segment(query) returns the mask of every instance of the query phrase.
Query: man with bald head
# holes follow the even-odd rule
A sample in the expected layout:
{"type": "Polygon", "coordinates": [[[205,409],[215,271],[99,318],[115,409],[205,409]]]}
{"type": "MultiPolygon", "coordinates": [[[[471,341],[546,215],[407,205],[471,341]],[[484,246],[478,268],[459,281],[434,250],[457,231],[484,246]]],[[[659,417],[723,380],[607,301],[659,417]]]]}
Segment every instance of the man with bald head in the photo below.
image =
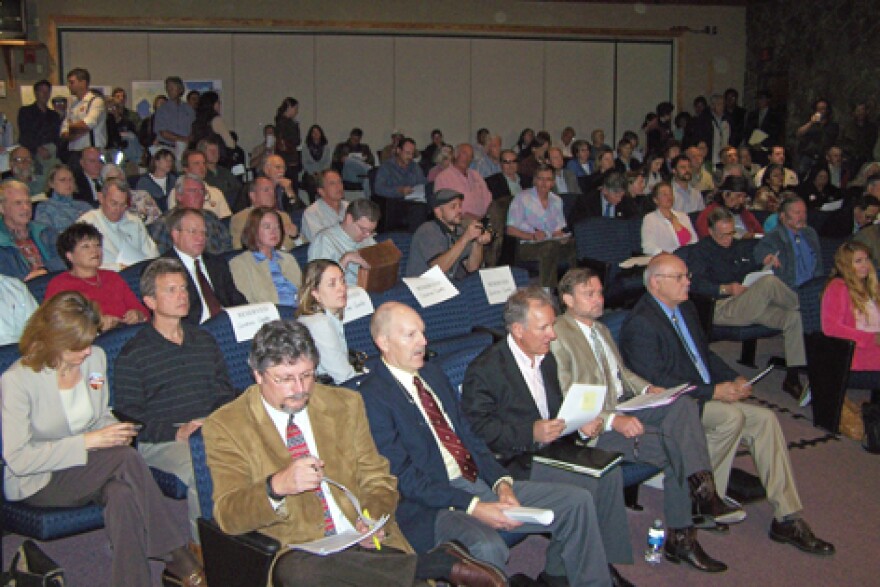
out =
{"type": "Polygon", "coordinates": [[[267,178],[272,182],[276,201],[274,208],[288,212],[305,207],[299,198],[295,187],[290,179],[285,176],[287,167],[283,158],[278,155],[272,155],[267,157],[263,165],[262,171],[262,175],[267,178]]]}
{"type": "Polygon", "coordinates": [[[185,174],[178,178],[169,200],[173,198],[176,202],[176,206],[165,213],[149,226],[150,235],[163,254],[172,248],[171,227],[167,224],[174,209],[195,209],[201,211],[206,226],[207,236],[206,249],[209,253],[218,254],[232,250],[231,237],[228,229],[214,212],[205,208],[207,186],[201,177],[191,174],[185,174]]]}
{"type": "Polygon", "coordinates": [[[461,541],[474,557],[503,569],[510,553],[498,530],[529,534],[549,531],[552,535],[547,564],[548,585],[564,584],[574,586],[611,585],[591,495],[580,488],[558,484],[513,481],[507,470],[497,463],[485,443],[472,431],[457,402],[455,391],[441,369],[425,361],[426,341],[422,320],[416,312],[402,303],[388,302],[378,308],[371,321],[371,333],[383,359],[360,386],[377,450],[390,461],[392,473],[398,478],[399,502],[396,513],[398,525],[417,552],[425,552],[448,539],[461,541]],[[556,514],[550,526],[519,523],[507,517],[503,511],[519,505],[551,509],[556,514]]]}
{"type": "MultiPolygon", "coordinates": [[[[273,181],[267,177],[258,175],[248,186],[248,195],[251,205],[233,215],[230,222],[230,232],[233,249],[242,249],[241,236],[248,218],[255,208],[264,207],[277,209],[277,201],[273,181]]],[[[298,230],[287,212],[279,209],[282,221],[284,233],[283,248],[288,251],[296,246],[295,240],[298,235],[298,230]]]]}
{"type": "Polygon", "coordinates": [[[475,221],[480,221],[486,214],[489,206],[492,201],[492,195],[480,173],[470,168],[474,155],[473,146],[464,142],[455,149],[453,164],[443,171],[439,173],[435,181],[434,191],[448,189],[463,194],[462,210],[465,224],[475,221]]]}
{"type": "Polygon", "coordinates": [[[476,161],[472,162],[471,167],[478,172],[483,179],[487,178],[502,171],[500,159],[502,148],[502,138],[496,134],[488,138],[486,143],[484,155],[476,161]]]}
{"type": "MultiPolygon", "coordinates": [[[[689,300],[690,274],[684,261],[672,254],[660,254],[653,258],[644,275],[647,292],[633,309],[625,321],[621,332],[620,347],[625,363],[637,374],[656,385],[670,387],[684,383],[694,384],[695,389],[689,394],[700,403],[717,490],[722,497],[726,493],[732,462],[743,439],[750,452],[774,513],[769,535],[774,541],[788,543],[810,554],[831,556],[835,551],[834,545],[817,538],[801,515],[802,506],[795,483],[785,439],[775,415],[769,410],[743,401],[751,394],[752,386],[710,350],[695,308],[689,300]]],[[[665,546],[667,558],[687,561],[695,541],[693,532],[669,532],[665,546]]]]}

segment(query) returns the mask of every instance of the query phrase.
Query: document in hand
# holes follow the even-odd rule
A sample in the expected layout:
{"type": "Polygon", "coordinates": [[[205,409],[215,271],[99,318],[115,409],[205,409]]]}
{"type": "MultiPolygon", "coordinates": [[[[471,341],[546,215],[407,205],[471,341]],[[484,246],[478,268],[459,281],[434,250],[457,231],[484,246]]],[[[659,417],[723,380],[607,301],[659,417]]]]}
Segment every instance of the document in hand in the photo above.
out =
{"type": "Polygon", "coordinates": [[[519,507],[514,507],[503,510],[503,513],[510,519],[526,523],[533,523],[547,526],[553,522],[554,518],[554,511],[547,509],[525,507],[521,506],[519,507]]]}
{"type": "Polygon", "coordinates": [[[773,275],[773,271],[770,269],[764,269],[760,271],[751,272],[744,277],[742,285],[746,287],[750,287],[763,277],[769,275],[773,275]]]}
{"type": "Polygon", "coordinates": [[[676,387],[666,389],[664,392],[655,394],[647,393],[640,395],[618,405],[616,411],[626,412],[637,411],[643,409],[658,407],[667,405],[672,403],[682,394],[694,389],[694,386],[687,384],[683,384],[676,387]]]}
{"type": "Polygon", "coordinates": [[[340,552],[362,541],[371,537],[384,527],[390,516],[386,514],[376,521],[369,531],[364,533],[360,533],[355,530],[350,530],[310,542],[297,544],[289,544],[290,550],[301,550],[317,555],[324,556],[340,552]]]}
{"type": "Polygon", "coordinates": [[[602,409],[607,389],[603,386],[580,384],[573,384],[568,391],[556,417],[565,420],[566,425],[562,435],[568,435],[596,418],[602,409]]]}
{"type": "Polygon", "coordinates": [[[597,478],[602,476],[622,460],[623,455],[619,452],[606,451],[595,447],[581,446],[566,439],[562,439],[545,446],[533,455],[533,461],[569,471],[592,476],[597,478]]]}

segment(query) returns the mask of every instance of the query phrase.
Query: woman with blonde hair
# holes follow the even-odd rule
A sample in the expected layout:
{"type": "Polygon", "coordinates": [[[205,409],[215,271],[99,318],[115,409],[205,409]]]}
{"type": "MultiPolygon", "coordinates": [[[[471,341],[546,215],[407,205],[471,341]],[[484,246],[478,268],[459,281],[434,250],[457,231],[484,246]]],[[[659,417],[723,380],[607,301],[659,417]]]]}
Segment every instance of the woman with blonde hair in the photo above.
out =
{"type": "Polygon", "coordinates": [[[173,517],[142,456],[129,444],[139,431],[135,424],[117,422],[108,405],[109,392],[104,351],[92,345],[102,319],[97,304],[77,292],[62,292],[44,303],[30,318],[18,344],[22,355],[1,377],[2,396],[3,458],[6,464],[5,498],[39,507],[70,507],[96,502],[104,506],[104,520],[113,553],[110,584],[151,587],[149,558],[167,562],[163,580],[171,584],[194,586],[206,584],[204,574],[195,557],[186,549],[187,536],[173,517]]]}
{"type": "Polygon", "coordinates": [[[342,322],[344,309],[347,304],[347,287],[342,269],[336,262],[325,259],[317,259],[308,263],[306,267],[297,315],[299,321],[308,328],[318,348],[320,360],[317,370],[318,375],[328,375],[337,385],[358,375],[349,360],[349,353],[342,322]]]}
{"type": "Polygon", "coordinates": [[[876,270],[870,256],[868,247],[859,242],[851,241],[842,245],[835,254],[835,264],[823,294],[821,305],[821,320],[823,333],[829,336],[853,340],[856,344],[851,367],[853,374],[864,372],[868,384],[863,386],[874,388],[873,397],[877,399],[880,382],[880,292],[876,270]]]}

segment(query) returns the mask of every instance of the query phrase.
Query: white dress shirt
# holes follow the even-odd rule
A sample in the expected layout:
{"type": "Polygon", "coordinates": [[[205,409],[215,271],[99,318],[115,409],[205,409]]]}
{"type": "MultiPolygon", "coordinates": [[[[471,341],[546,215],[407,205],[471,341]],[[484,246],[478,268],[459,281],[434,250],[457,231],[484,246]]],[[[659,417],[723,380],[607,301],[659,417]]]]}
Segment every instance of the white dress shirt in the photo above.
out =
{"type": "MultiPolygon", "coordinates": [[[[174,247],[174,249],[190,276],[199,295],[202,306],[202,314],[200,318],[200,325],[210,318],[210,311],[202,293],[198,277],[195,271],[195,260],[198,259],[204,275],[213,288],[214,287],[209,274],[205,266],[204,261],[201,256],[194,258],[174,247]]],[[[194,300],[190,300],[191,305],[194,300]]]]}
{"type": "Polygon", "coordinates": [[[542,419],[548,419],[550,418],[545,386],[540,368],[545,355],[537,356],[534,360],[526,355],[519,347],[512,335],[508,334],[507,339],[507,343],[524,378],[537,407],[542,419]]]}

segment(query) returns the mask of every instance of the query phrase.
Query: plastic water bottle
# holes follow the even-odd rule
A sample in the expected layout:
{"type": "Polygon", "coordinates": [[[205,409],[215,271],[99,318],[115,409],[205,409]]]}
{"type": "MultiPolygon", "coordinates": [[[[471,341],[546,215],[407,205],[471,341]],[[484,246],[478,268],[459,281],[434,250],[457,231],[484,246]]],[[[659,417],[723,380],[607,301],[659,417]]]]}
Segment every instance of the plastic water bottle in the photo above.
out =
{"type": "Polygon", "coordinates": [[[645,552],[645,561],[651,564],[659,564],[663,559],[663,548],[665,540],[665,531],[661,520],[657,519],[649,529],[647,537],[647,548],[645,552]]]}

